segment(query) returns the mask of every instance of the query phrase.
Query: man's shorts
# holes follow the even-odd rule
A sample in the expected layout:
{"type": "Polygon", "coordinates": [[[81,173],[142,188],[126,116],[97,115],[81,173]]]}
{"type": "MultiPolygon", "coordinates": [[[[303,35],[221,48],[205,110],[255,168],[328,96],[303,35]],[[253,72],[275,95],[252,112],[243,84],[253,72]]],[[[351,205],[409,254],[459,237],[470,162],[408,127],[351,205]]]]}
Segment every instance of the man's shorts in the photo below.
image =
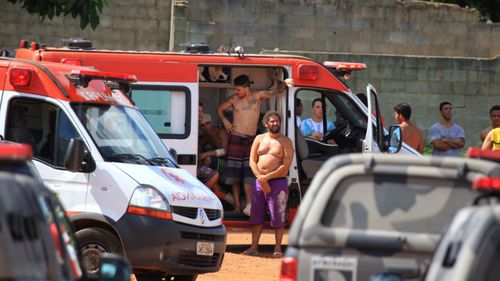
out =
{"type": "Polygon", "coordinates": [[[276,228],[281,228],[286,226],[286,220],[285,220],[288,197],[288,184],[286,178],[276,178],[268,181],[272,191],[268,193],[264,193],[261,188],[260,184],[256,179],[254,189],[252,193],[252,198],[250,220],[250,224],[263,224],[265,219],[266,211],[266,206],[269,210],[271,227],[276,228]]]}
{"type": "Polygon", "coordinates": [[[197,174],[197,178],[202,182],[205,184],[212,178],[216,175],[217,171],[214,170],[204,165],[202,165],[198,164],[197,174]]]}
{"type": "Polygon", "coordinates": [[[241,182],[249,184],[253,184],[255,178],[249,164],[249,159],[251,147],[255,136],[247,136],[233,133],[230,137],[228,151],[228,156],[226,164],[226,169],[225,171],[226,179],[225,183],[229,185],[234,184],[240,184],[241,182]]]}

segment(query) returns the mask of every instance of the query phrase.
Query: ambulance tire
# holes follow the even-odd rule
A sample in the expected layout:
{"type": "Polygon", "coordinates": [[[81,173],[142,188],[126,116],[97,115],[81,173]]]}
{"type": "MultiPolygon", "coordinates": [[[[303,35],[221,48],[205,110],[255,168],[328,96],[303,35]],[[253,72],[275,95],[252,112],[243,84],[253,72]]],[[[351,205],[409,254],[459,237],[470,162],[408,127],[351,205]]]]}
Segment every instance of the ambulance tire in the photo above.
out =
{"type": "Polygon", "coordinates": [[[77,231],[75,235],[79,243],[82,256],[82,264],[84,269],[85,269],[88,277],[97,277],[100,263],[100,254],[104,252],[113,253],[123,255],[120,243],[116,236],[112,233],[105,229],[95,227],[97,228],[87,228],[77,231]]]}

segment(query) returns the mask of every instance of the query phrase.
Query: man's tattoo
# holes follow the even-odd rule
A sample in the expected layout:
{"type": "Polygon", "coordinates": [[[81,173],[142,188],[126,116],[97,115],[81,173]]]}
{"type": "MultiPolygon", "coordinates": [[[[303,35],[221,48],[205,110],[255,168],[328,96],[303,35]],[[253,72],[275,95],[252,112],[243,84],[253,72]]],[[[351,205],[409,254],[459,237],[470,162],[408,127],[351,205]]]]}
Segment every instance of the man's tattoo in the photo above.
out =
{"type": "Polygon", "coordinates": [[[277,87],[273,88],[274,89],[269,89],[268,92],[269,93],[273,95],[277,95],[284,91],[286,89],[286,85],[283,81],[279,81],[278,79],[277,83],[278,83],[277,87]]]}
{"type": "Polygon", "coordinates": [[[253,105],[257,104],[257,99],[255,98],[250,98],[252,99],[248,100],[248,104],[253,105]]]}

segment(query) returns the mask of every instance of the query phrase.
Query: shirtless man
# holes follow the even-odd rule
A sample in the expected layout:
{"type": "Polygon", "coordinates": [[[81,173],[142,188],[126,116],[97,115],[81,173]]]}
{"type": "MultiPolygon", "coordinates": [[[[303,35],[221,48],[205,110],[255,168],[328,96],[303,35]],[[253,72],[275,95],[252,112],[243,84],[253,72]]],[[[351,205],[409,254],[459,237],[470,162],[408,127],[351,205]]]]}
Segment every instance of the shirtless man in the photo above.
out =
{"type": "Polygon", "coordinates": [[[286,223],[285,217],[288,195],[288,185],[286,177],[293,158],[293,150],[292,141],[287,137],[280,133],[281,117],[276,111],[268,111],[263,118],[263,125],[267,128],[267,133],[261,134],[256,137],[251,147],[250,160],[250,166],[256,178],[255,186],[252,195],[252,203],[250,219],[252,226],[252,243],[251,247],[242,253],[246,255],[258,256],[258,245],[266,213],[266,204],[269,210],[271,227],[275,229],[275,237],[276,243],[274,249],[273,257],[278,258],[282,258],[281,243],[286,223]]]}
{"type": "Polygon", "coordinates": [[[485,139],[488,134],[492,129],[500,127],[500,105],[493,105],[490,110],[490,114],[491,126],[488,127],[482,130],[480,134],[481,141],[484,142],[485,139]]]}
{"type": "MultiPolygon", "coordinates": [[[[232,185],[232,190],[235,201],[235,212],[241,212],[241,204],[239,199],[241,179],[243,180],[245,196],[247,204],[243,211],[246,215],[250,214],[251,205],[250,205],[252,185],[255,180],[249,165],[248,160],[251,146],[257,130],[261,101],[283,92],[286,88],[285,83],[275,80],[273,87],[267,90],[253,92],[250,88],[250,81],[248,75],[240,75],[233,80],[235,88],[234,95],[220,105],[217,110],[217,114],[222,121],[227,131],[231,133],[227,154],[228,158],[226,172],[226,184],[232,185]],[[233,124],[224,116],[224,111],[233,108],[233,124]]],[[[287,84],[293,83],[292,79],[287,79],[287,84]]]]}
{"type": "Polygon", "coordinates": [[[398,124],[400,125],[402,132],[403,141],[409,145],[422,154],[424,152],[424,148],[423,137],[418,127],[411,123],[410,119],[411,115],[411,108],[409,104],[405,103],[400,103],[394,107],[394,116],[398,124]]]}

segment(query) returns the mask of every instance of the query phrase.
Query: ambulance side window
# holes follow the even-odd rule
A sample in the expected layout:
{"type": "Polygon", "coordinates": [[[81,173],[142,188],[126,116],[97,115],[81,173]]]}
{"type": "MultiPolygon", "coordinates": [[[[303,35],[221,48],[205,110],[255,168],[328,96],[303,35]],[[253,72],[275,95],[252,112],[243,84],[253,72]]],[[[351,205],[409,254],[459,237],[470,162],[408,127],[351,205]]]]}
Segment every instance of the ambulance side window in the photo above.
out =
{"type": "Polygon", "coordinates": [[[32,99],[22,99],[18,98],[12,100],[9,105],[7,135],[7,139],[12,141],[31,144],[33,150],[34,158],[41,161],[57,167],[64,167],[64,159],[68,144],[70,139],[79,137],[79,135],[65,113],[58,107],[50,103],[32,99]]]}
{"type": "Polygon", "coordinates": [[[189,89],[185,87],[173,86],[141,85],[134,85],[132,90],[131,97],[135,104],[151,125],[160,138],[167,138],[180,139],[187,138],[190,133],[190,94],[189,89]]]}

